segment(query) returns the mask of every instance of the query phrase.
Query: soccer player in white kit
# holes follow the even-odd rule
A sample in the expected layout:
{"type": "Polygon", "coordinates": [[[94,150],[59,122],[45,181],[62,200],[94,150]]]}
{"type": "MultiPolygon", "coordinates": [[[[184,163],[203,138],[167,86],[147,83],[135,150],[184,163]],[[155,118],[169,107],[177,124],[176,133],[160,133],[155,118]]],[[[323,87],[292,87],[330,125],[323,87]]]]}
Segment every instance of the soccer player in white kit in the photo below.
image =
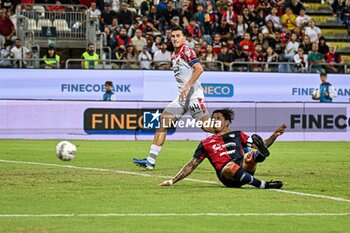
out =
{"type": "MultiPolygon", "coordinates": [[[[188,112],[197,120],[204,122],[211,118],[204,102],[204,94],[199,78],[203,71],[203,69],[195,53],[192,49],[185,45],[186,37],[181,27],[173,27],[171,31],[171,39],[175,49],[172,55],[172,64],[176,81],[178,86],[179,96],[169,104],[167,106],[164,110],[161,116],[161,124],[159,129],[157,129],[148,157],[140,160],[133,158],[133,162],[138,166],[146,168],[148,170],[154,170],[156,159],[166,139],[167,128],[170,124],[170,122],[175,122],[188,112]],[[163,122],[168,122],[168,125],[162,125],[163,122]]],[[[212,132],[211,128],[202,127],[203,130],[207,132],[212,132]]]]}

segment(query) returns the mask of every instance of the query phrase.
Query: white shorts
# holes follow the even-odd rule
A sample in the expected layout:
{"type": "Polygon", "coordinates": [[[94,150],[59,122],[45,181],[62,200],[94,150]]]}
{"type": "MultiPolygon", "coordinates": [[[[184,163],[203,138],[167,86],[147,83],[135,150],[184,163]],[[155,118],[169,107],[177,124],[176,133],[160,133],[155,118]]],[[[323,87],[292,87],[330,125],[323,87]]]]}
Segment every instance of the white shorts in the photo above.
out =
{"type": "Polygon", "coordinates": [[[194,119],[199,120],[204,116],[209,114],[208,110],[203,100],[203,98],[194,98],[190,99],[186,99],[185,101],[181,101],[181,102],[177,99],[173,100],[172,102],[168,104],[164,110],[164,112],[168,112],[171,113],[175,115],[177,119],[179,119],[188,112],[194,119]]]}

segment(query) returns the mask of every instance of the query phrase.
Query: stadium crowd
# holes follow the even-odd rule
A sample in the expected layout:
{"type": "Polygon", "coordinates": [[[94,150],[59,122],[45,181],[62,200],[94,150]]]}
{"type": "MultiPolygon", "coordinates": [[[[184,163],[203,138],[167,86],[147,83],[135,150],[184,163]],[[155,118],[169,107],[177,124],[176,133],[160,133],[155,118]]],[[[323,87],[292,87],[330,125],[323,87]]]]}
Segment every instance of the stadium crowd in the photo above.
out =
{"type": "MultiPolygon", "coordinates": [[[[113,63],[112,68],[138,69],[170,69],[171,52],[174,50],[171,41],[171,27],[180,26],[184,29],[188,46],[194,49],[206,70],[219,70],[218,62],[222,62],[225,70],[255,71],[302,72],[343,72],[341,67],[333,64],[342,62],[342,58],[336,51],[336,46],[328,46],[326,38],[322,36],[322,32],[313,19],[305,13],[305,5],[299,0],[200,0],[131,0],[127,1],[111,0],[22,0],[18,1],[0,0],[1,5],[0,16],[0,46],[2,58],[31,58],[35,55],[30,49],[23,47],[15,37],[16,27],[16,17],[15,13],[16,4],[58,4],[46,10],[59,11],[64,11],[66,7],[60,7],[59,4],[78,4],[87,5],[89,16],[98,19],[100,30],[107,36],[107,45],[111,48],[112,54],[111,59],[123,60],[128,62],[113,63]],[[286,64],[274,64],[270,62],[289,62],[286,64]],[[251,62],[255,64],[239,64],[239,62],[251,62]],[[232,61],[237,63],[230,68],[232,61]],[[328,65],[318,65],[321,63],[328,63],[328,65]],[[266,62],[263,64],[256,64],[257,62],[266,62]]],[[[337,5],[331,5],[341,9],[338,16],[350,31],[350,0],[335,1],[337,5]]],[[[61,60],[54,47],[50,49],[44,57],[43,67],[50,68],[58,67],[61,60]]],[[[81,57],[92,62],[82,62],[81,68],[97,68],[99,56],[91,48],[87,50],[81,57]]],[[[1,60],[0,67],[17,66],[6,60],[1,60]]]]}

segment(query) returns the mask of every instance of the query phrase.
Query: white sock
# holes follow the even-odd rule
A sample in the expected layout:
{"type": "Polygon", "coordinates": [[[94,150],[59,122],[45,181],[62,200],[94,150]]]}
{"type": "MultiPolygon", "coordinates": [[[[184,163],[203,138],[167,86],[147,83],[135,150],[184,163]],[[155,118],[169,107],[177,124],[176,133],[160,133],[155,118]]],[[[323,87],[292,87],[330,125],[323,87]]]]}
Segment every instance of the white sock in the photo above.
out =
{"type": "Polygon", "coordinates": [[[261,181],[260,189],[265,189],[266,182],[265,181],[261,181]]]}
{"type": "Polygon", "coordinates": [[[156,163],[156,159],[158,155],[161,150],[161,146],[159,146],[152,144],[150,149],[149,156],[148,155],[147,159],[150,163],[154,164],[156,163]]]}

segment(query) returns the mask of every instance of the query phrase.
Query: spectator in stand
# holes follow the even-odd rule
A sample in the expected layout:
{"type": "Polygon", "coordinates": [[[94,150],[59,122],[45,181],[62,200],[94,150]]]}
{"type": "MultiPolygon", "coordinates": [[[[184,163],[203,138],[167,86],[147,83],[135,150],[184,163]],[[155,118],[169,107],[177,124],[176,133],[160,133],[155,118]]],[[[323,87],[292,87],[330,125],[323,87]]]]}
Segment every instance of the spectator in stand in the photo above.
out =
{"type": "Polygon", "coordinates": [[[266,23],[265,20],[265,16],[264,11],[263,9],[259,9],[258,12],[258,13],[255,18],[255,24],[257,24],[261,30],[265,25],[266,23]]]}
{"type": "Polygon", "coordinates": [[[309,26],[307,27],[305,27],[305,35],[309,36],[311,43],[315,43],[314,42],[318,43],[318,40],[321,35],[321,31],[319,27],[315,26],[315,22],[314,19],[310,19],[309,22],[309,26]]]}
{"type": "Polygon", "coordinates": [[[146,15],[150,13],[152,6],[154,6],[153,1],[151,0],[145,0],[141,3],[140,7],[140,11],[141,15],[146,15]]]}
{"type": "Polygon", "coordinates": [[[186,32],[190,34],[191,34],[191,35],[195,40],[199,40],[199,39],[202,35],[200,27],[198,26],[195,19],[191,19],[190,22],[190,23],[186,28],[186,32]]]}
{"type": "Polygon", "coordinates": [[[110,24],[109,27],[111,31],[111,32],[115,33],[113,32],[118,32],[118,34],[120,30],[119,21],[118,23],[118,18],[113,18],[111,26],[110,24]]]}
{"type": "Polygon", "coordinates": [[[249,9],[249,12],[254,12],[256,11],[258,7],[258,3],[257,0],[246,0],[246,4],[248,9],[249,9]]]}
{"type": "Polygon", "coordinates": [[[257,40],[259,33],[260,35],[259,26],[256,24],[254,24],[251,28],[251,30],[249,31],[252,42],[253,41],[257,40]]]}
{"type": "Polygon", "coordinates": [[[230,69],[230,63],[234,61],[234,57],[232,53],[229,53],[227,46],[223,46],[221,49],[221,52],[218,56],[218,61],[219,61],[223,62],[224,66],[224,70],[227,71],[231,70],[230,69]]]}
{"type": "Polygon", "coordinates": [[[312,46],[312,51],[309,53],[308,58],[309,65],[311,66],[311,72],[314,72],[321,73],[325,72],[321,65],[318,64],[323,63],[325,63],[324,59],[322,54],[318,52],[318,45],[317,43],[313,43],[312,46]]]}
{"type": "Polygon", "coordinates": [[[132,24],[132,22],[133,16],[131,11],[127,9],[128,7],[128,6],[127,2],[123,2],[122,1],[121,6],[120,10],[117,13],[117,15],[119,23],[120,24],[125,25],[123,26],[127,29],[129,29],[132,24]]]}
{"type": "Polygon", "coordinates": [[[294,32],[297,36],[297,40],[296,41],[300,43],[302,42],[303,36],[302,31],[301,33],[301,28],[299,27],[295,27],[294,32]]]}
{"type": "Polygon", "coordinates": [[[135,35],[137,29],[140,29],[140,25],[139,20],[141,18],[136,18],[138,19],[134,20],[131,26],[128,30],[127,36],[130,38],[133,38],[135,35]]]}
{"type": "Polygon", "coordinates": [[[204,18],[204,10],[203,6],[199,4],[198,6],[197,4],[197,10],[195,14],[194,13],[194,18],[198,23],[199,21],[200,28],[201,26],[201,31],[204,32],[205,32],[204,25],[205,25],[204,18]]]}
{"type": "MultiPolygon", "coordinates": [[[[292,62],[294,59],[295,54],[298,52],[299,44],[300,43],[296,41],[297,37],[296,34],[293,33],[291,36],[291,38],[287,44],[286,49],[285,47],[284,57],[284,61],[288,62],[292,62]]],[[[284,65],[285,69],[286,67],[286,72],[289,73],[292,71],[290,65],[284,65]]]]}
{"type": "Polygon", "coordinates": [[[90,7],[87,11],[88,14],[90,14],[90,18],[92,19],[96,19],[100,20],[101,16],[101,12],[98,8],[97,10],[97,6],[95,2],[92,2],[90,7]]]}
{"type": "Polygon", "coordinates": [[[146,40],[142,35],[142,31],[139,29],[137,29],[135,35],[131,40],[131,44],[135,46],[136,50],[139,52],[143,50],[144,46],[148,45],[146,40]]]}
{"type": "Polygon", "coordinates": [[[187,39],[185,42],[185,43],[188,47],[193,49],[194,47],[195,49],[195,45],[198,44],[199,44],[199,42],[193,39],[192,35],[190,34],[188,34],[186,35],[187,39]]]}
{"type": "Polygon", "coordinates": [[[112,9],[111,5],[108,3],[107,2],[104,6],[104,10],[101,15],[101,21],[102,25],[112,25],[113,19],[116,18],[117,18],[117,13],[113,10],[112,9]]]}
{"type": "Polygon", "coordinates": [[[274,23],[270,20],[268,22],[267,20],[266,26],[263,28],[262,32],[264,35],[264,37],[270,40],[270,39],[274,39],[275,37],[275,32],[277,31],[274,26],[274,23]]]}
{"type": "Polygon", "coordinates": [[[329,52],[329,47],[326,42],[326,38],[322,36],[319,39],[319,47],[318,51],[322,54],[324,55],[329,52]]]}
{"type": "MultiPolygon", "coordinates": [[[[277,31],[274,33],[274,37],[269,39],[269,44],[280,57],[284,51],[285,47],[285,46],[282,40],[281,41],[280,33],[281,32],[277,31]]],[[[284,58],[280,59],[280,60],[284,60],[282,59],[284,58]]]]}
{"type": "Polygon", "coordinates": [[[27,63],[25,60],[23,61],[22,59],[26,59],[31,58],[31,51],[27,48],[24,46],[22,46],[22,43],[20,39],[18,37],[15,41],[15,46],[11,49],[11,53],[10,54],[11,58],[17,59],[19,60],[15,61],[15,68],[25,68],[27,67],[27,63]]]}
{"type": "Polygon", "coordinates": [[[257,38],[254,42],[254,47],[257,44],[261,44],[262,46],[262,50],[265,54],[265,52],[269,46],[269,42],[264,36],[262,33],[259,33],[257,38]]]}
{"type": "Polygon", "coordinates": [[[135,62],[138,61],[138,53],[133,45],[128,45],[126,48],[126,53],[123,54],[122,58],[125,62],[123,62],[122,69],[140,69],[139,62],[135,62]],[[126,62],[127,60],[129,62],[126,62]]]}
{"type": "Polygon", "coordinates": [[[308,68],[308,63],[307,59],[308,55],[304,54],[304,51],[302,47],[299,47],[298,50],[297,54],[295,54],[294,58],[294,62],[296,63],[294,71],[297,72],[307,72],[308,68]]]}
{"type": "Polygon", "coordinates": [[[216,62],[218,58],[217,59],[217,54],[214,53],[212,45],[207,45],[206,50],[206,51],[203,57],[203,61],[205,61],[204,65],[205,70],[214,71],[215,71],[219,70],[218,65],[216,62]]]}
{"type": "Polygon", "coordinates": [[[127,32],[125,28],[121,28],[120,30],[120,34],[116,37],[116,41],[118,46],[124,45],[125,47],[131,44],[131,39],[127,36],[127,32]]]}
{"type": "Polygon", "coordinates": [[[263,18],[265,18],[265,17],[271,9],[270,1],[262,0],[258,0],[258,5],[257,10],[258,12],[262,11],[264,16],[263,18]]]}
{"type": "Polygon", "coordinates": [[[310,36],[304,35],[302,43],[300,45],[301,48],[303,48],[304,54],[309,54],[309,52],[310,52],[312,48],[312,44],[309,37],[310,36]]]}
{"type": "Polygon", "coordinates": [[[10,41],[13,37],[15,34],[15,28],[12,22],[9,18],[7,14],[5,9],[0,9],[0,35],[4,36],[6,40],[6,41],[10,41]]]}
{"type": "Polygon", "coordinates": [[[287,5],[289,6],[287,7],[290,7],[293,13],[293,14],[297,15],[301,15],[300,14],[301,9],[304,9],[304,7],[302,3],[298,0],[291,0],[291,3],[287,5]]]}
{"type": "Polygon", "coordinates": [[[214,35],[214,39],[212,44],[213,50],[215,54],[219,55],[221,51],[221,49],[223,45],[221,41],[221,35],[217,33],[214,35]]]}
{"type": "Polygon", "coordinates": [[[272,47],[268,47],[267,50],[265,57],[265,61],[268,62],[264,67],[264,71],[269,72],[274,72],[278,71],[278,65],[274,64],[268,64],[272,62],[277,62],[279,61],[279,57],[275,52],[272,47]]]}
{"type": "Polygon", "coordinates": [[[0,52],[0,68],[12,68],[12,61],[6,59],[10,59],[11,53],[11,43],[9,42],[5,42],[3,47],[0,52]]]}
{"type": "Polygon", "coordinates": [[[155,40],[152,46],[152,53],[154,54],[159,51],[161,50],[162,41],[162,37],[160,36],[156,36],[155,40]]]}
{"type": "Polygon", "coordinates": [[[254,22],[254,18],[249,11],[249,9],[248,8],[244,8],[242,14],[244,24],[245,22],[248,26],[249,25],[253,22],[254,22]]]}
{"type": "Polygon", "coordinates": [[[230,28],[230,27],[227,22],[226,20],[222,21],[221,22],[221,23],[219,27],[217,29],[217,33],[221,34],[222,35],[222,39],[226,40],[231,37],[230,28]]]}
{"type": "Polygon", "coordinates": [[[290,7],[286,7],[285,12],[285,14],[281,16],[282,25],[287,27],[289,31],[294,31],[294,30],[296,26],[296,15],[294,14],[293,13],[290,7]]]}
{"type": "Polygon", "coordinates": [[[348,32],[349,36],[350,34],[350,0],[345,0],[343,3],[343,5],[341,9],[340,16],[340,20],[346,25],[348,32]]]}
{"type": "Polygon", "coordinates": [[[206,10],[204,14],[204,18],[205,26],[204,24],[205,31],[204,35],[205,34],[212,36],[214,32],[216,29],[216,15],[213,10],[213,8],[211,4],[207,4],[207,6],[206,10]]]}
{"type": "Polygon", "coordinates": [[[344,67],[335,65],[333,64],[342,64],[343,62],[342,58],[340,54],[336,53],[336,47],[333,45],[331,45],[329,49],[329,52],[324,55],[324,61],[330,65],[325,66],[326,71],[329,72],[340,73],[344,72],[344,67]]]}
{"type": "Polygon", "coordinates": [[[276,7],[274,7],[271,9],[271,13],[267,16],[266,16],[265,20],[266,22],[271,21],[272,21],[273,25],[276,30],[280,30],[282,29],[282,25],[280,16],[277,15],[278,11],[276,7]]]}
{"type": "Polygon", "coordinates": [[[310,16],[305,14],[305,9],[302,8],[300,11],[300,15],[297,16],[296,21],[296,25],[299,27],[303,27],[307,26],[311,18],[310,16]]]}
{"type": "Polygon", "coordinates": [[[233,7],[231,3],[229,3],[227,9],[228,10],[225,10],[222,16],[221,21],[221,22],[226,21],[228,26],[231,30],[234,26],[237,20],[238,15],[233,11],[233,7]]]}
{"type": "MultiPolygon", "coordinates": [[[[243,53],[242,49],[239,45],[234,51],[233,57],[234,55],[234,61],[237,62],[249,62],[249,59],[247,54],[245,53],[243,53]]],[[[239,64],[237,64],[232,67],[234,71],[247,71],[248,68],[247,65],[239,64]]]]}
{"type": "Polygon", "coordinates": [[[171,54],[168,50],[167,52],[167,45],[164,43],[162,43],[161,46],[161,50],[156,52],[154,55],[154,59],[152,59],[156,62],[154,63],[156,71],[157,70],[169,70],[171,65],[171,54]]]}
{"type": "Polygon", "coordinates": [[[51,6],[50,6],[46,8],[47,11],[56,12],[63,12],[67,9],[63,6],[62,7],[62,2],[58,0],[56,1],[54,1],[56,2],[52,4],[56,4],[51,6]]]}
{"type": "Polygon", "coordinates": [[[181,8],[181,13],[179,15],[181,24],[184,25],[185,25],[185,27],[189,26],[190,22],[190,21],[193,17],[193,15],[190,11],[189,9],[189,5],[188,3],[184,3],[183,6],[182,10],[181,8]]]}
{"type": "Polygon", "coordinates": [[[237,22],[234,27],[233,32],[234,30],[234,35],[236,43],[240,43],[242,40],[245,33],[248,29],[249,28],[248,24],[244,23],[243,20],[243,16],[239,15],[237,19],[237,22]]]}
{"type": "Polygon", "coordinates": [[[152,55],[148,52],[147,47],[148,46],[144,46],[142,50],[139,55],[139,60],[141,64],[141,69],[145,70],[149,70],[151,69],[152,55]]]}
{"type": "Polygon", "coordinates": [[[57,68],[57,69],[60,68],[60,57],[57,53],[55,48],[53,46],[49,46],[47,53],[43,56],[44,63],[44,68],[48,69],[57,68]]]}
{"type": "Polygon", "coordinates": [[[0,3],[1,1],[0,6],[0,8],[3,8],[7,10],[8,11],[12,11],[14,12],[18,3],[18,0],[1,0],[0,3]]]}
{"type": "Polygon", "coordinates": [[[243,53],[247,54],[248,55],[249,53],[253,53],[255,49],[254,47],[254,43],[251,40],[250,35],[249,33],[245,33],[244,36],[244,40],[242,40],[239,44],[239,45],[242,49],[243,53]]]}
{"type": "Polygon", "coordinates": [[[244,11],[242,10],[247,7],[246,1],[244,0],[234,0],[233,3],[233,10],[234,10],[236,14],[240,14],[244,11]]]}
{"type": "Polygon", "coordinates": [[[172,20],[174,16],[179,16],[178,12],[173,8],[173,3],[172,1],[168,1],[167,4],[167,8],[161,12],[161,21],[162,25],[161,27],[163,28],[167,26],[171,25],[171,20],[172,20]]]}
{"type": "Polygon", "coordinates": [[[93,43],[89,43],[88,46],[87,51],[83,53],[81,58],[85,60],[81,62],[81,68],[84,69],[96,69],[97,66],[99,62],[99,56],[95,51],[95,47],[93,43]]]}
{"type": "MultiPolygon", "coordinates": [[[[261,44],[257,44],[256,43],[254,52],[250,53],[249,56],[249,61],[252,62],[256,63],[257,62],[265,62],[265,54],[262,53],[262,46],[261,44]]],[[[262,65],[252,64],[251,66],[250,64],[251,70],[251,71],[255,72],[259,72],[263,71],[263,69],[264,65],[262,65]]]]}
{"type": "Polygon", "coordinates": [[[159,30],[159,25],[161,16],[159,12],[157,11],[157,7],[153,5],[154,6],[151,6],[150,12],[147,16],[148,21],[152,23],[157,30],[159,30]]]}
{"type": "Polygon", "coordinates": [[[146,36],[151,36],[153,37],[155,35],[161,34],[158,29],[154,26],[152,22],[148,21],[148,19],[146,15],[142,16],[142,22],[139,26],[139,27],[146,36]]]}
{"type": "Polygon", "coordinates": [[[286,1],[284,0],[272,0],[270,1],[271,7],[276,7],[278,11],[277,15],[278,14],[280,17],[283,13],[283,10],[286,4],[286,1]]]}

